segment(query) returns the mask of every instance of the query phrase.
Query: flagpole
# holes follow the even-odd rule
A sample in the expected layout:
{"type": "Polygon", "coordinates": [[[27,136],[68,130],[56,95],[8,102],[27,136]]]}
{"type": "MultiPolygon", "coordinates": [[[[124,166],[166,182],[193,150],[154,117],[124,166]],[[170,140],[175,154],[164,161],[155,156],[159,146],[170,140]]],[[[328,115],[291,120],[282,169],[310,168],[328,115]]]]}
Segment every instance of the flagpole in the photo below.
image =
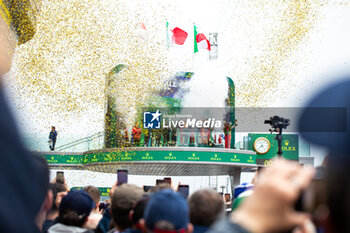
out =
{"type": "Polygon", "coordinates": [[[195,47],[196,39],[196,29],[195,24],[193,21],[193,26],[194,32],[193,30],[194,36],[193,51],[193,60],[192,58],[193,62],[193,66],[192,68],[194,73],[195,69],[194,71],[195,67],[195,60],[194,62],[195,58],[195,49],[196,45],[195,47]]]}
{"type": "Polygon", "coordinates": [[[169,24],[167,18],[166,21],[166,45],[168,52],[169,50],[169,46],[170,48],[169,43],[169,31],[168,33],[169,29],[168,31],[169,24]]]}

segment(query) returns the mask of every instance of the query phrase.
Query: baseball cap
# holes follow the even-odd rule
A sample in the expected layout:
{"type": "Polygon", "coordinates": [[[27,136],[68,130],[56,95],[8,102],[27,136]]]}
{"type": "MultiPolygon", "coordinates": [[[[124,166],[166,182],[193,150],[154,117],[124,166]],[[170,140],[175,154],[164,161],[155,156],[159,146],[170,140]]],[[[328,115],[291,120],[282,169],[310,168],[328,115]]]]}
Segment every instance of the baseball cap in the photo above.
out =
{"type": "Polygon", "coordinates": [[[142,197],[144,193],[144,191],[139,187],[135,185],[131,184],[123,184],[117,188],[114,193],[112,199],[112,205],[118,208],[120,208],[131,209],[142,197]]]}
{"type": "Polygon", "coordinates": [[[147,227],[152,230],[156,232],[155,224],[160,221],[167,221],[171,223],[175,226],[175,231],[183,231],[187,229],[187,225],[189,222],[189,210],[187,202],[180,194],[176,193],[170,189],[165,189],[155,193],[151,196],[148,204],[145,210],[144,215],[145,222],[147,227]]]}
{"type": "Polygon", "coordinates": [[[63,211],[69,209],[75,212],[79,215],[88,216],[93,208],[95,207],[95,204],[91,197],[84,191],[82,190],[75,190],[71,191],[63,198],[59,207],[59,210],[60,216],[63,211]]]}

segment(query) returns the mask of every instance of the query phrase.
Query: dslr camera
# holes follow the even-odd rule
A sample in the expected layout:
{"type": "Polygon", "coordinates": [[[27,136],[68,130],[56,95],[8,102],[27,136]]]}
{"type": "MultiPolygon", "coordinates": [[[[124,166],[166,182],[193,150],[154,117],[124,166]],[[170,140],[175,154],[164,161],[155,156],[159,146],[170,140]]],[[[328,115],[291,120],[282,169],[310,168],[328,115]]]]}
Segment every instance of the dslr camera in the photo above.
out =
{"type": "Polygon", "coordinates": [[[270,117],[270,120],[265,120],[264,123],[266,124],[270,124],[273,129],[275,129],[272,131],[276,132],[278,128],[279,129],[286,129],[290,124],[290,120],[282,117],[276,116],[272,116],[274,117],[270,117]]]}

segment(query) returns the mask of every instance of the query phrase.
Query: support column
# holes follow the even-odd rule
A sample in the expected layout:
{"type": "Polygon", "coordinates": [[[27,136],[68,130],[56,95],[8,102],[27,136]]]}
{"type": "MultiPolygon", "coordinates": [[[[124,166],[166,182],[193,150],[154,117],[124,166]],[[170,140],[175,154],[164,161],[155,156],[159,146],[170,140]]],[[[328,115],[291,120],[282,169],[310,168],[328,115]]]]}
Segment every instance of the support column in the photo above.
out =
{"type": "Polygon", "coordinates": [[[241,175],[242,169],[241,167],[233,167],[229,170],[228,174],[230,179],[231,187],[231,192],[233,196],[234,188],[234,187],[240,184],[241,175]]]}

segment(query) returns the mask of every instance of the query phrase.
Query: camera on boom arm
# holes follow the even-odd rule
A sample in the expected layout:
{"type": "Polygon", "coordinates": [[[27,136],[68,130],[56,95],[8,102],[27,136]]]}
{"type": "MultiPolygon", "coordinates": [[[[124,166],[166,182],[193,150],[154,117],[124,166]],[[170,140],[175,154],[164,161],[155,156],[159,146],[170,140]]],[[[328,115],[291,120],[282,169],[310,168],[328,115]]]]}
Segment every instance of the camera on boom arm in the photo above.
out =
{"type": "Polygon", "coordinates": [[[278,151],[277,153],[280,158],[282,155],[282,141],[283,139],[282,134],[282,130],[287,128],[290,124],[290,120],[282,117],[276,116],[272,116],[274,117],[270,117],[270,119],[264,121],[264,124],[270,124],[271,128],[270,130],[269,128],[270,133],[277,132],[276,140],[278,141],[278,151]]]}

